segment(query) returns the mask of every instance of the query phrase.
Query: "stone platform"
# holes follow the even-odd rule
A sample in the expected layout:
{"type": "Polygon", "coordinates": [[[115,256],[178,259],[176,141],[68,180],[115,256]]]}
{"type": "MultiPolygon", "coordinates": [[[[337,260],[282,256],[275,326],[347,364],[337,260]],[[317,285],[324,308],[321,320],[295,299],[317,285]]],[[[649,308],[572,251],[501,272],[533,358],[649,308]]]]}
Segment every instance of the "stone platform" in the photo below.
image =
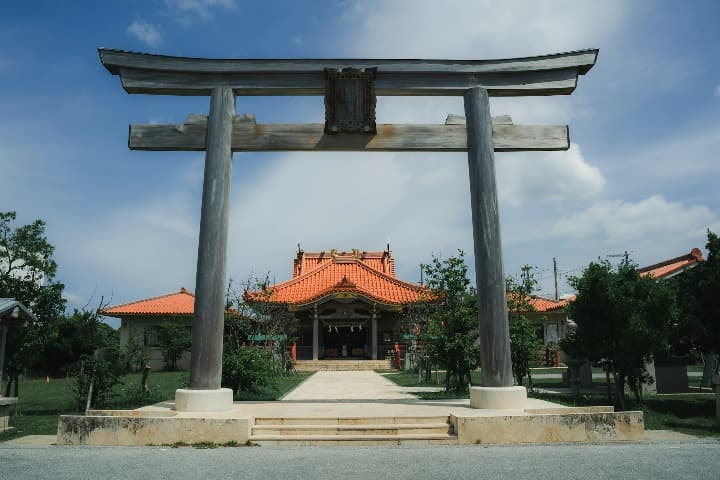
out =
{"type": "Polygon", "coordinates": [[[395,366],[392,361],[388,359],[382,360],[343,359],[342,359],[327,359],[323,360],[299,360],[295,362],[295,369],[299,371],[357,371],[394,370],[395,366]]]}
{"type": "Polygon", "coordinates": [[[60,416],[57,445],[170,445],[179,443],[190,444],[208,442],[220,444],[301,445],[394,445],[417,444],[501,444],[635,441],[644,440],[644,426],[642,412],[614,412],[612,407],[591,407],[571,408],[529,398],[527,408],[515,410],[482,410],[471,408],[468,400],[436,401],[401,400],[362,401],[236,402],[231,411],[219,413],[204,413],[176,412],[171,401],[135,410],[90,411],[87,416],[60,416]]]}
{"type": "Polygon", "coordinates": [[[6,430],[10,428],[9,423],[11,409],[13,409],[17,403],[18,398],[14,397],[6,397],[0,396],[0,432],[6,430]]]}

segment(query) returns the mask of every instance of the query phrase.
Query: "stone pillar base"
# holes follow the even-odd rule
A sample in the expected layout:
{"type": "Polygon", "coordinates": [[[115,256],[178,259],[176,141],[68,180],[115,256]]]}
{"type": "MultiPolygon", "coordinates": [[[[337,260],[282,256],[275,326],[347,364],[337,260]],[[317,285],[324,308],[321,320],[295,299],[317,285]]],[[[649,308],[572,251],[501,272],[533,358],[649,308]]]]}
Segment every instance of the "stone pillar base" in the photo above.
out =
{"type": "Polygon", "coordinates": [[[525,387],[519,386],[513,386],[511,387],[470,387],[470,404],[472,408],[487,409],[522,409],[526,408],[527,402],[527,392],[525,387]]]}
{"type": "Polygon", "coordinates": [[[180,389],[176,390],[175,401],[175,410],[181,412],[220,412],[232,410],[233,404],[233,390],[226,388],[222,388],[211,390],[187,389],[180,389]]]}

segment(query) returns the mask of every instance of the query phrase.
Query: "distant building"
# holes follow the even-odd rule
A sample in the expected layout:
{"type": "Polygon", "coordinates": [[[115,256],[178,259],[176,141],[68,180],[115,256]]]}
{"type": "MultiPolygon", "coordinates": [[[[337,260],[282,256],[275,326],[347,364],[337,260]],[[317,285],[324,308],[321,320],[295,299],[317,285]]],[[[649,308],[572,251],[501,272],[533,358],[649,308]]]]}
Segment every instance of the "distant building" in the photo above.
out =
{"type": "Polygon", "coordinates": [[[265,291],[247,292],[245,300],[285,304],[299,320],[297,355],[298,360],[362,359],[381,360],[393,351],[394,342],[402,340],[399,336],[399,327],[400,316],[406,306],[431,295],[426,287],[398,279],[395,274],[395,261],[389,248],[384,251],[367,252],[362,250],[318,252],[305,252],[299,249],[293,264],[293,277],[289,280],[270,287],[265,291]]]}
{"type": "MultiPolygon", "coordinates": [[[[120,319],[120,345],[123,349],[127,347],[131,340],[144,346],[149,352],[149,366],[154,370],[161,370],[166,366],[158,342],[158,329],[165,321],[183,325],[190,329],[194,312],[194,306],[195,296],[182,287],[180,291],[168,294],[109,307],[100,311],[99,314],[120,319]]],[[[189,369],[190,363],[190,353],[186,352],[177,363],[177,367],[181,369],[189,369]]]]}
{"type": "Polygon", "coordinates": [[[524,312],[524,315],[531,320],[536,321],[542,324],[541,330],[538,331],[538,336],[543,339],[544,345],[556,344],[567,335],[568,328],[573,325],[572,321],[568,318],[566,308],[572,298],[563,300],[556,300],[533,295],[529,300],[529,302],[535,310],[530,312],[524,312]]]}

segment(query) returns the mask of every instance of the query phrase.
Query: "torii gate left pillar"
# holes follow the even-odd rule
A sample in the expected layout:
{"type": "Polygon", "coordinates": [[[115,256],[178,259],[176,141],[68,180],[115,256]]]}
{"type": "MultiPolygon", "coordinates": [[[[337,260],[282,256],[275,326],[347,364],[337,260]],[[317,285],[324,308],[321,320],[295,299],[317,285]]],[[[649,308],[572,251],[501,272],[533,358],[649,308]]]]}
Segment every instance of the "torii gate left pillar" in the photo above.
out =
{"type": "Polygon", "coordinates": [[[232,166],[232,126],[235,113],[235,96],[231,88],[214,87],[211,94],[207,133],[207,143],[205,163],[196,277],[196,291],[192,335],[191,366],[189,388],[176,390],[176,409],[183,411],[220,411],[232,409],[233,393],[231,389],[221,387],[225,301],[224,297],[225,287],[230,189],[232,166]]]}

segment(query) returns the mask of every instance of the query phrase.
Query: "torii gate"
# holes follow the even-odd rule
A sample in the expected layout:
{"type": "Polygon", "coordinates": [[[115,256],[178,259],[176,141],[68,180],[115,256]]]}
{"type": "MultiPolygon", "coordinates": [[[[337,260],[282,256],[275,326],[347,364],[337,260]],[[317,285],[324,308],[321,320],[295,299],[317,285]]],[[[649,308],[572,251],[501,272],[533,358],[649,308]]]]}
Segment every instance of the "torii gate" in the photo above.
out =
{"type": "Polygon", "coordinates": [[[498,60],[283,59],[204,59],[155,55],[100,48],[101,63],[114,75],[118,75],[127,93],[210,96],[209,116],[190,115],[184,125],[130,125],[129,148],[137,150],[184,151],[206,151],[196,282],[195,316],[193,320],[190,385],[176,392],[176,409],[184,411],[220,411],[232,408],[232,390],[221,388],[227,234],[232,152],[313,150],[352,151],[468,151],[483,386],[471,388],[471,405],[481,408],[523,408],[526,395],[524,387],[513,387],[494,160],[494,151],[529,151],[568,150],[569,144],[568,126],[534,126],[514,125],[509,117],[490,118],[489,96],[528,96],[570,94],[576,88],[578,75],[586,74],[596,61],[598,49],[532,57],[498,60]],[[376,95],[425,96],[464,96],[465,118],[450,115],[444,125],[384,125],[375,123],[376,95]],[[235,115],[235,96],[325,95],[326,124],[256,124],[253,115],[235,115]]]}

